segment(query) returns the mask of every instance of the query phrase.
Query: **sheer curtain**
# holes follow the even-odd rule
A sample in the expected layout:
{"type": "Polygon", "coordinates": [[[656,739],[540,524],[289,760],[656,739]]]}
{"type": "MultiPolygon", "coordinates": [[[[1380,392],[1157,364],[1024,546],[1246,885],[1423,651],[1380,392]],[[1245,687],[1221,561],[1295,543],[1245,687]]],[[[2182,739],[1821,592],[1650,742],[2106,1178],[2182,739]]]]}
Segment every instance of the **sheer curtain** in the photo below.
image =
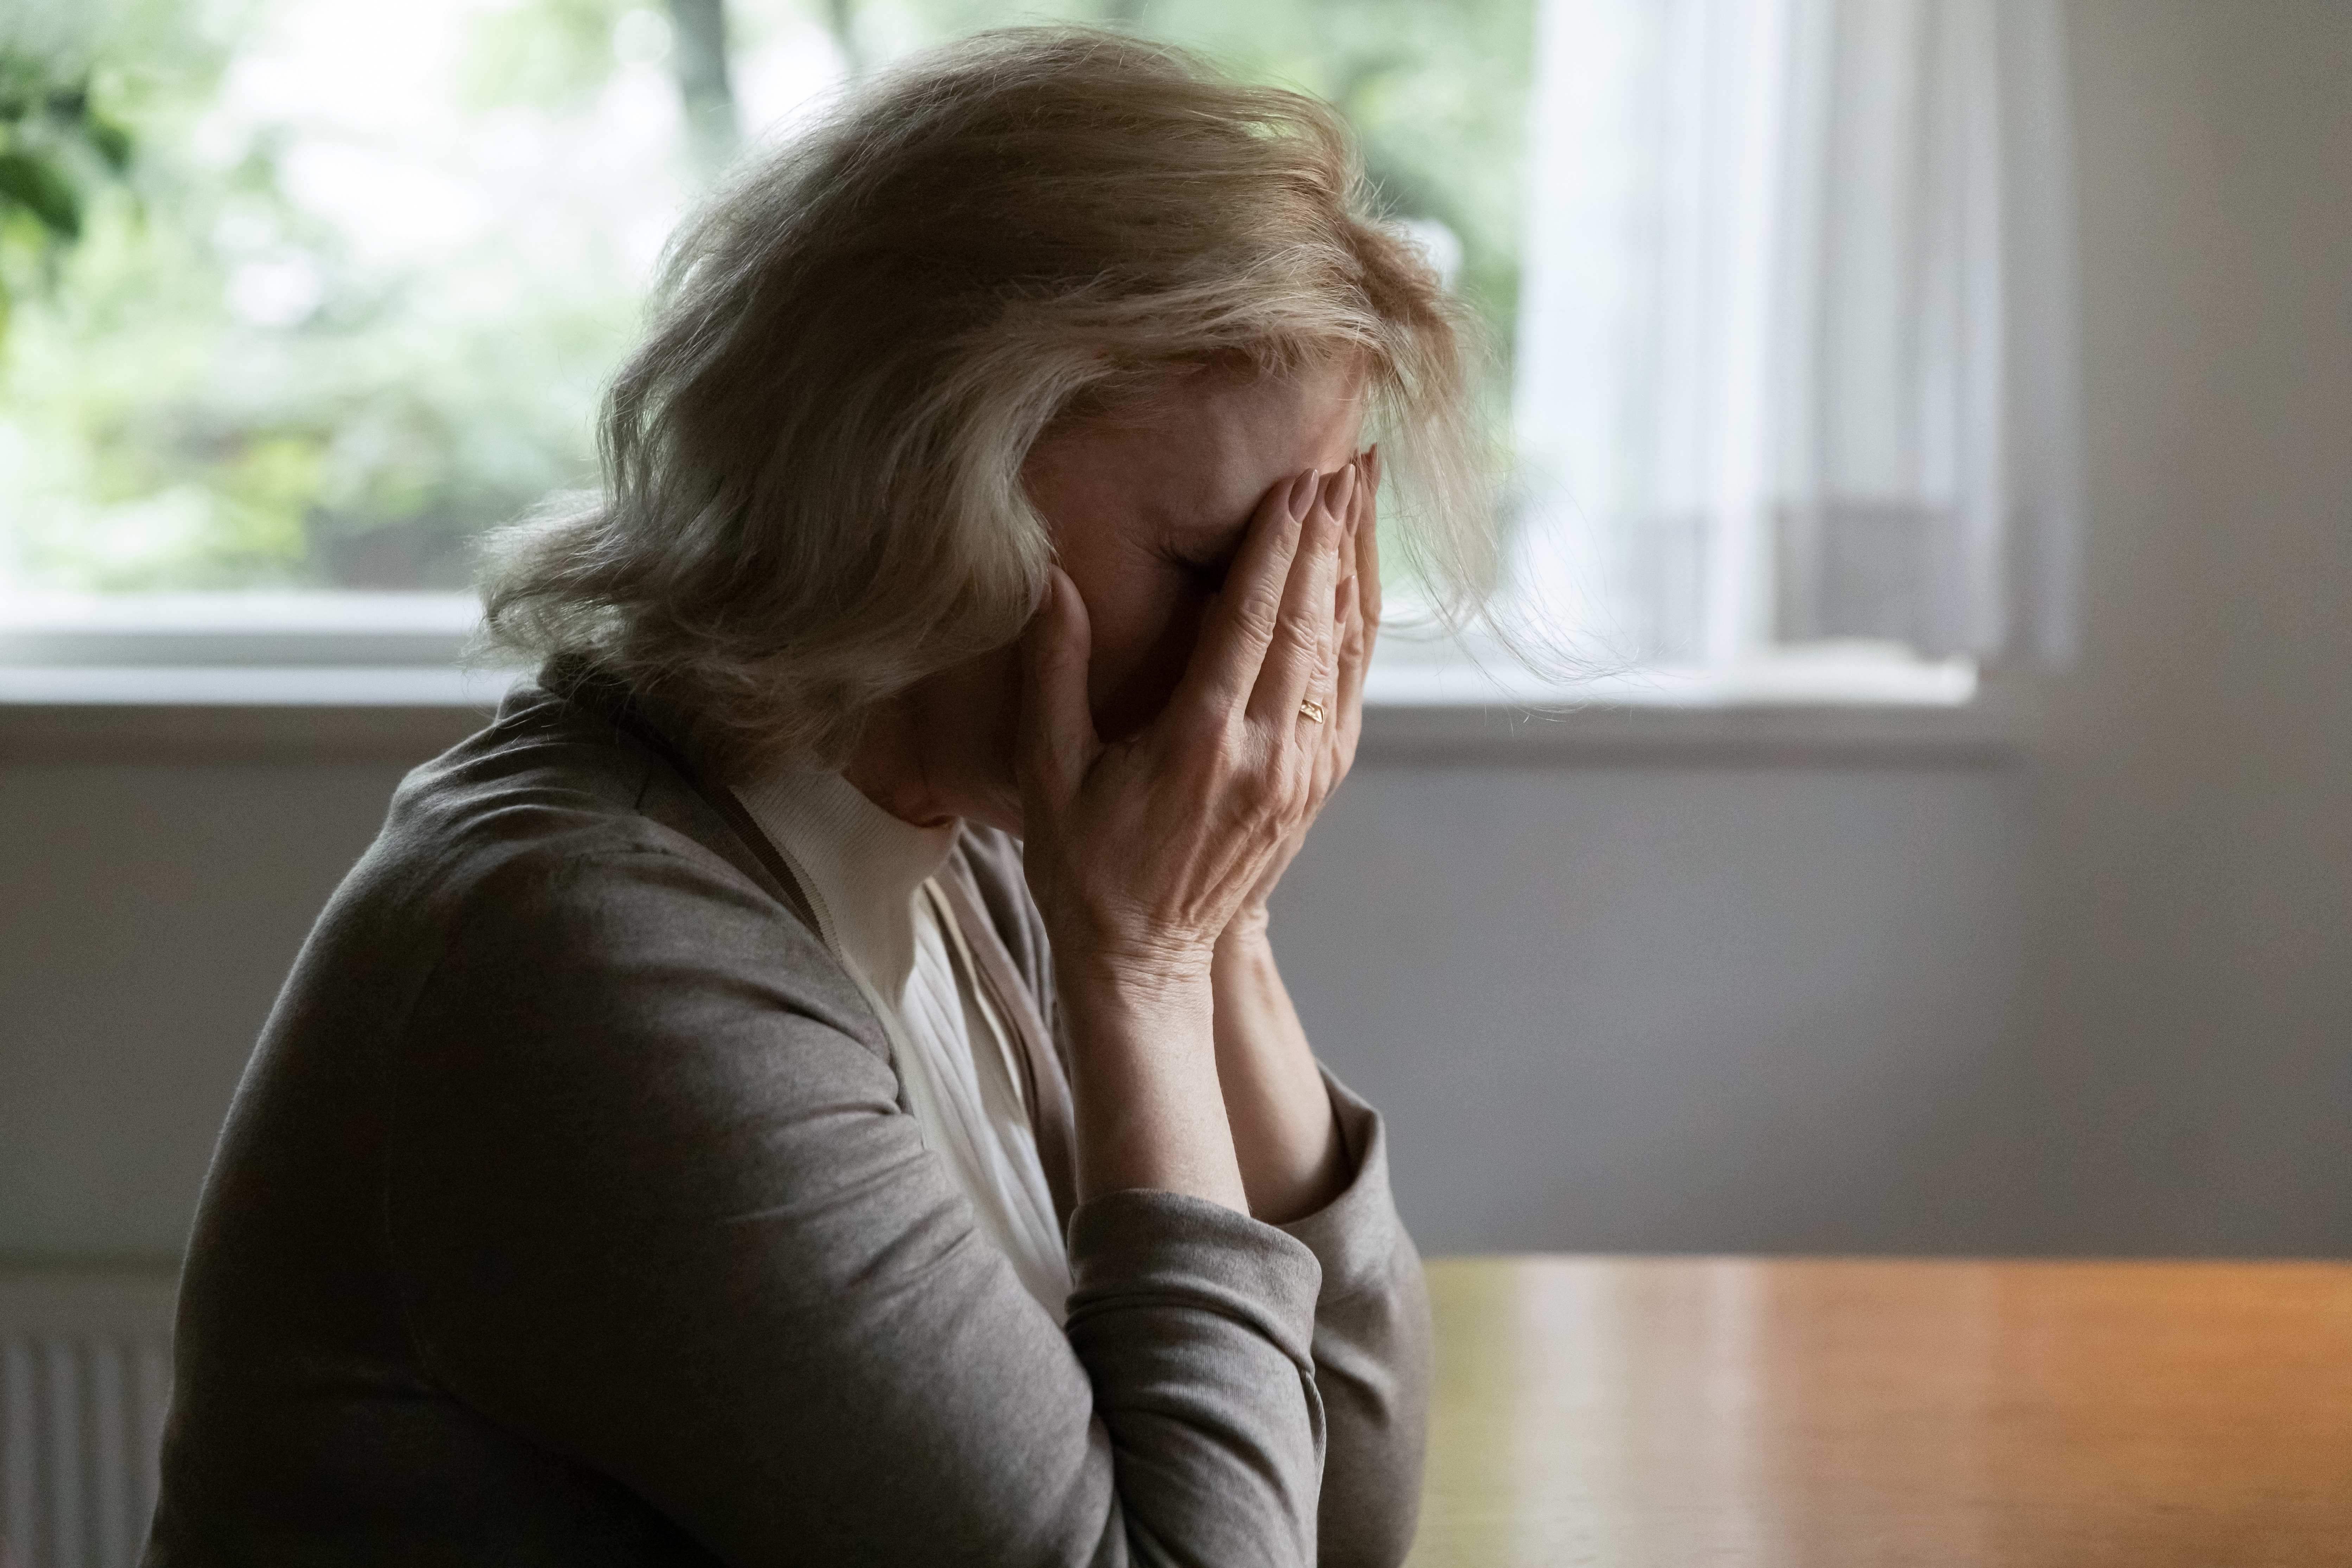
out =
{"type": "Polygon", "coordinates": [[[2065,654],[2076,495],[2067,134],[2054,0],[1542,0],[1515,391],[1522,482],[1512,579],[1526,599],[1570,615],[1617,653],[1651,661],[1727,665],[1794,646],[1863,641],[1928,657],[2065,654]]]}

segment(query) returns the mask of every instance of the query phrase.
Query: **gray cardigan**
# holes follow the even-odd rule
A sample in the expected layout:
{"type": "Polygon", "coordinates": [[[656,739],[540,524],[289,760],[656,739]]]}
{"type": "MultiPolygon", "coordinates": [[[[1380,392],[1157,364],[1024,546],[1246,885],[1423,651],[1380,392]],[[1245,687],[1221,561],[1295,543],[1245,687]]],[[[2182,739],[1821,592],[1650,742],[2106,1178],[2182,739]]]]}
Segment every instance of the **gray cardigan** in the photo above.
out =
{"type": "MultiPolygon", "coordinates": [[[[905,1113],[883,1032],[852,982],[721,818],[655,750],[570,701],[525,687],[484,731],[414,773],[301,952],[239,1090],[205,1191],[181,1291],[175,1380],[149,1568],[261,1563],[494,1565],[862,1563],[1395,1563],[1412,1534],[1425,1422],[1429,1327],[1418,1261],[1390,1203],[1379,1117],[1334,1084],[1354,1179],[1327,1210],[1281,1229],[1169,1193],[1113,1193],[1080,1206],[1067,1227],[1075,1287],[1065,1332],[1027,1296],[905,1113]]],[[[1010,839],[975,829],[961,842],[992,920],[1043,1007],[1054,996],[1044,936],[1010,839]]]]}

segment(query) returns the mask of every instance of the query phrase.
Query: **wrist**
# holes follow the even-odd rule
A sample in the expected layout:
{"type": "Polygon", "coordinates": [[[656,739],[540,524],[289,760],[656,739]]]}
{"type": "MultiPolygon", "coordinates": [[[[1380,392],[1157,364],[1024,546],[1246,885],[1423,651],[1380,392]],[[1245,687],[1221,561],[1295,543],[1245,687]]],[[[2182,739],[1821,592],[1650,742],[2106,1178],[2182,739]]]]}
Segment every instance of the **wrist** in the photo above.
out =
{"type": "Polygon", "coordinates": [[[1254,953],[1270,947],[1270,912],[1263,904],[1243,909],[1235,914],[1215,942],[1215,955],[1221,959],[1254,953]]]}
{"type": "Polygon", "coordinates": [[[1195,1196],[1247,1214],[1249,1194],[1241,1177],[1221,1089],[1215,1045],[1213,987],[1206,960],[1191,965],[1097,950],[1078,955],[1073,965],[1056,954],[1056,988],[1067,1026],[1079,1198],[1128,1189],[1160,1190],[1195,1196]]]}
{"type": "Polygon", "coordinates": [[[1201,1005],[1210,994],[1213,963],[1213,950],[1143,944],[1085,944],[1073,948],[1056,942],[1054,952],[1055,985],[1066,1005],[1082,1010],[1141,1015],[1181,1015],[1201,1005]]]}

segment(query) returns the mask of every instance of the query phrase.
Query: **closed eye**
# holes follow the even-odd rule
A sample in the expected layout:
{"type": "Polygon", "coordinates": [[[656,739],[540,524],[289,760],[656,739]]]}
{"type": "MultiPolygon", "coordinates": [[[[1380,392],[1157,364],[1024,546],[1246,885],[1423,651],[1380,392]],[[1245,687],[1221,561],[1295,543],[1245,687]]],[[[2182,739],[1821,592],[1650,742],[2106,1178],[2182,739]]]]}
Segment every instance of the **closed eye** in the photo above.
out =
{"type": "Polygon", "coordinates": [[[1169,552],[1169,560],[1190,580],[1208,595],[1220,591],[1239,555],[1244,540],[1245,528],[1236,528],[1186,541],[1169,552]]]}
{"type": "Polygon", "coordinates": [[[1237,555],[1238,552],[1227,552],[1207,559],[1181,559],[1177,563],[1188,578],[1206,592],[1213,594],[1221,589],[1237,555]]]}

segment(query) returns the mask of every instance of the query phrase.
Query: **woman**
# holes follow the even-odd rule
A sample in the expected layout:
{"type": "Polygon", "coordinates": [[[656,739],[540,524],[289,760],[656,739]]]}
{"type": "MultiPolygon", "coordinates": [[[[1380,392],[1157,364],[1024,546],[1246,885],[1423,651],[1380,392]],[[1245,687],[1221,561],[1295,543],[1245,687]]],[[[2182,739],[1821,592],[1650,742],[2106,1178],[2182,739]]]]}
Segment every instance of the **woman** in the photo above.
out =
{"type": "Polygon", "coordinates": [[[824,128],[739,177],[677,241],[656,326],[610,395],[606,487],[509,540],[488,594],[494,633],[548,659],[485,731],[414,774],[299,957],[241,1089],[206,1189],[183,1288],[176,1385],[150,1563],[1395,1563],[1411,1539],[1424,1420],[1428,1329],[1417,1260],[1390,1204],[1378,1116],[1318,1071],[1270,955],[1265,900],[1352,754],[1378,609],[1371,416],[1423,481],[1425,538],[1464,540],[1461,355],[1448,304],[1418,258],[1365,218],[1344,136],[1316,104],[1219,81],[1178,55],[1105,34],[1017,31],[951,47],[870,89],[824,128]]]}

